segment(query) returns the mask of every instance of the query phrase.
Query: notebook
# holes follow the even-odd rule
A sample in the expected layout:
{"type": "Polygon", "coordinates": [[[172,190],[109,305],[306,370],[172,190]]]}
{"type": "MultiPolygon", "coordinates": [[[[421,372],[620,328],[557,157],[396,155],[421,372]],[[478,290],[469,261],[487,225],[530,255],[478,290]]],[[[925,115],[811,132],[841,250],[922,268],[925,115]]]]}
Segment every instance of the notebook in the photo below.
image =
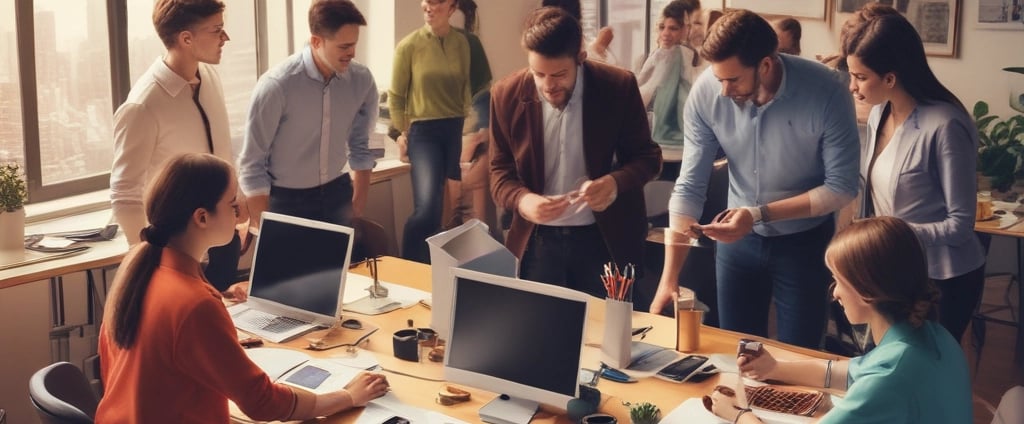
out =
{"type": "Polygon", "coordinates": [[[269,212],[263,212],[250,275],[250,284],[247,301],[227,308],[237,328],[275,343],[286,341],[318,327],[328,327],[336,321],[341,313],[345,279],[353,244],[353,229],[344,226],[269,212]]]}

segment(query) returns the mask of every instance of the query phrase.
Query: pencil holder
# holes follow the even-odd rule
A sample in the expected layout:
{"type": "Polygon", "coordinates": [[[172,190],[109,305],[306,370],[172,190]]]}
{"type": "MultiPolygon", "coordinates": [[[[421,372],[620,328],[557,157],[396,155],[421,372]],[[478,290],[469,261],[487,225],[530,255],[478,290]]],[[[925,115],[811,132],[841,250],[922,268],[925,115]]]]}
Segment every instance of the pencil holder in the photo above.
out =
{"type": "Polygon", "coordinates": [[[605,298],[605,318],[602,348],[602,361],[609,366],[623,369],[628,367],[631,361],[631,331],[632,327],[631,318],[633,307],[631,302],[605,298]]]}

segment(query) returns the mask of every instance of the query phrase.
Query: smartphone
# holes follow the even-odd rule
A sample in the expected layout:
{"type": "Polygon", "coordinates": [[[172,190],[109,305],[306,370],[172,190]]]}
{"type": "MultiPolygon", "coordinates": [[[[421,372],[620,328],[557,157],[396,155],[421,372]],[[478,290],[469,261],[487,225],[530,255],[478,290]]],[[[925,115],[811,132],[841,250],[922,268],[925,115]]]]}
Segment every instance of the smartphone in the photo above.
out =
{"type": "Polygon", "coordinates": [[[708,357],[697,355],[690,355],[668,365],[657,373],[657,376],[678,382],[685,382],[692,376],[705,367],[708,357]]]}

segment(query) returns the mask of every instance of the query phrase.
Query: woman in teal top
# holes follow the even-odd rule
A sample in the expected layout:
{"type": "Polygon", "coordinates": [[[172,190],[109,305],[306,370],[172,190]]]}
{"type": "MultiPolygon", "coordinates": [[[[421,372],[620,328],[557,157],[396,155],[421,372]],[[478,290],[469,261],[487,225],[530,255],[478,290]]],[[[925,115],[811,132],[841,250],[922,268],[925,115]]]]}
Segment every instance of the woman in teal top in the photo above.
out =
{"type": "Polygon", "coordinates": [[[683,143],[683,108],[692,84],[696,77],[698,55],[693,47],[687,44],[694,21],[700,19],[701,5],[699,0],[673,0],[664,7],[657,25],[658,45],[637,69],[636,74],[642,99],[651,117],[652,138],[662,147],[663,165],[659,180],[675,181],[679,175],[683,143]]]}
{"type": "MultiPolygon", "coordinates": [[[[785,361],[777,360],[767,351],[755,357],[744,354],[736,361],[743,376],[760,380],[770,379],[809,387],[847,389],[846,395],[834,401],[835,406],[820,419],[821,423],[966,423],[972,422],[971,386],[966,360],[959,344],[941,325],[927,319],[933,314],[939,292],[929,277],[924,251],[915,233],[907,223],[895,217],[877,217],[854,222],[834,237],[825,255],[826,263],[834,276],[833,295],[843,307],[846,315],[852,323],[867,324],[877,346],[866,355],[850,359],[785,361]]],[[[716,390],[711,396],[715,415],[739,424],[762,422],[745,407],[735,405],[735,399],[716,390]]]]}
{"type": "Polygon", "coordinates": [[[401,40],[396,47],[393,65],[393,76],[388,98],[392,126],[402,133],[397,140],[400,146],[406,146],[411,171],[414,211],[405,223],[401,253],[404,258],[425,263],[430,263],[426,239],[440,230],[443,204],[443,190],[446,179],[461,180],[460,160],[463,123],[470,103],[470,49],[467,39],[462,33],[452,30],[449,20],[457,7],[456,0],[422,0],[420,4],[426,24],[401,40]]]}

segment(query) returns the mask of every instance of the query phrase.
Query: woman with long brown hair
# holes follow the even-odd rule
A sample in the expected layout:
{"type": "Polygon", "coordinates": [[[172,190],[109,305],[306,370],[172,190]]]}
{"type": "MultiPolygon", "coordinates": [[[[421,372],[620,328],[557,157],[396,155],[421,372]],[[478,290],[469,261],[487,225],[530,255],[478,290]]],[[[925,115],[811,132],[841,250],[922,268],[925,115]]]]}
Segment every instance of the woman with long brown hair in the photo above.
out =
{"type": "Polygon", "coordinates": [[[863,217],[888,215],[904,219],[919,237],[927,252],[929,277],[935,281],[942,294],[939,306],[939,321],[957,340],[961,338],[980,297],[984,282],[985,253],[974,230],[976,210],[976,177],[978,135],[972,119],[957,97],[941,83],[930,69],[920,37],[909,21],[888,6],[871,4],[860,14],[869,17],[854,24],[843,38],[843,50],[851,79],[849,89],[858,102],[874,105],[867,120],[867,140],[862,145],[860,180],[865,183],[859,215],[863,217]]]}
{"type": "Polygon", "coordinates": [[[149,223],[142,231],[142,241],[130,250],[112,286],[99,336],[99,350],[105,394],[97,409],[96,422],[146,423],[229,422],[228,399],[233,400],[246,415],[257,420],[295,420],[327,415],[363,404],[386,393],[389,385],[383,376],[361,373],[345,389],[319,396],[275,383],[249,359],[238,342],[237,334],[219,293],[202,275],[200,261],[210,247],[222,245],[232,240],[238,208],[236,177],[229,162],[208,154],[187,154],[171,158],[149,186],[144,203],[149,223]]]}

